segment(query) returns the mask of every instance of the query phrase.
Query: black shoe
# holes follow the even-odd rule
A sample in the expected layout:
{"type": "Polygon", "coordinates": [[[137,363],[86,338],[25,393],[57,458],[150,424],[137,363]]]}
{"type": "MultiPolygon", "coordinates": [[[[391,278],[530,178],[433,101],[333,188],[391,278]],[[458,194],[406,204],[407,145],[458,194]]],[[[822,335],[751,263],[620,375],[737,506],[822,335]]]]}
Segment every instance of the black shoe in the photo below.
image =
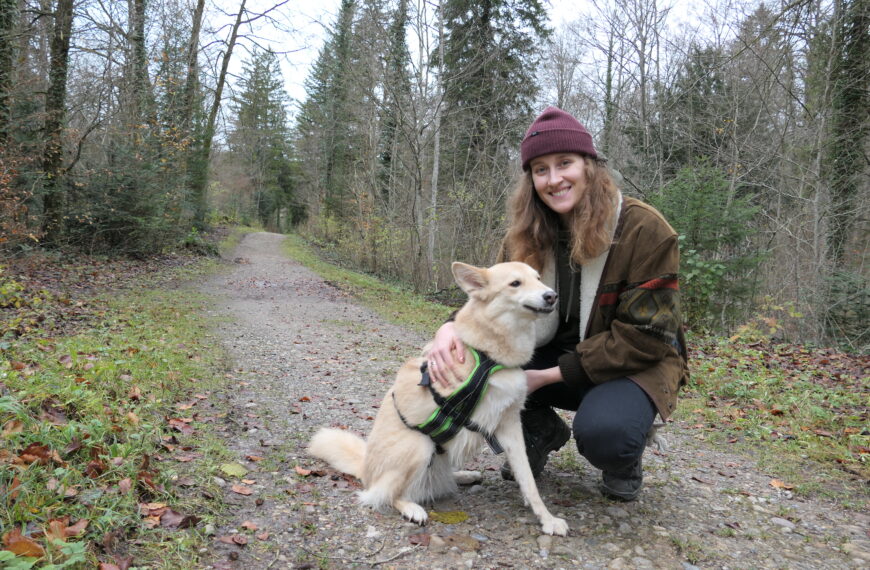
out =
{"type": "MultiPolygon", "coordinates": [[[[526,451],[533,476],[537,478],[543,470],[547,462],[549,453],[561,448],[571,437],[571,430],[552,408],[544,407],[522,410],[521,417],[526,451]]],[[[501,469],[501,476],[506,480],[514,481],[514,477],[509,464],[505,462],[501,469]]]]}
{"type": "Polygon", "coordinates": [[[617,472],[613,472],[603,471],[600,489],[603,495],[608,498],[620,501],[627,502],[636,500],[642,487],[643,479],[642,460],[639,458],[634,464],[624,470],[617,472]]]}

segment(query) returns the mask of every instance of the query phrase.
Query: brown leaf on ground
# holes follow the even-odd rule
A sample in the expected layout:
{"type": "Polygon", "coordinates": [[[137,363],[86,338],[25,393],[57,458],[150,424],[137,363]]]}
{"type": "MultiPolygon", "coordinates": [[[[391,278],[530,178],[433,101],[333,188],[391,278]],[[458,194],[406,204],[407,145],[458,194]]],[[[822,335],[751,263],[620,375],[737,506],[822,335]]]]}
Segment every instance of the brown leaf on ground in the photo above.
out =
{"type": "Polygon", "coordinates": [[[127,494],[132,490],[133,484],[132,480],[129,478],[125,478],[120,480],[118,484],[119,489],[122,494],[127,494]]]}
{"type": "Polygon", "coordinates": [[[4,534],[2,538],[5,549],[19,556],[25,557],[42,558],[45,554],[43,547],[28,537],[22,535],[20,529],[15,528],[4,534]]]}
{"type": "Polygon", "coordinates": [[[418,534],[410,535],[408,538],[411,545],[418,546],[428,547],[430,543],[431,537],[428,533],[420,533],[418,534]]]}
{"type": "Polygon", "coordinates": [[[241,527],[247,530],[251,531],[255,531],[259,528],[256,524],[251,521],[244,521],[241,525],[241,527]]]}
{"type": "Polygon", "coordinates": [[[195,432],[194,428],[189,423],[193,420],[187,419],[178,419],[175,418],[167,420],[171,428],[185,435],[189,435],[195,432]]]}
{"type": "Polygon", "coordinates": [[[780,480],[776,479],[772,479],[769,483],[772,487],[780,489],[789,490],[794,490],[794,485],[786,483],[780,480]]]}
{"type": "Polygon", "coordinates": [[[85,475],[91,478],[96,478],[105,473],[107,469],[107,466],[105,462],[99,459],[95,459],[90,461],[85,468],[85,475]]]}
{"type": "Polygon", "coordinates": [[[199,517],[192,515],[183,515],[171,509],[167,509],[160,518],[160,523],[163,528],[171,528],[184,529],[194,527],[200,521],[199,517]]]}
{"type": "Polygon", "coordinates": [[[24,425],[22,421],[18,420],[9,420],[4,424],[0,437],[6,438],[14,434],[21,433],[23,430],[24,425]]]}
{"type": "Polygon", "coordinates": [[[248,539],[242,535],[236,534],[234,535],[228,535],[219,537],[217,540],[229,544],[234,544],[242,546],[246,545],[248,543],[248,539]]]}
{"type": "Polygon", "coordinates": [[[32,443],[28,447],[24,449],[14,461],[15,464],[24,465],[29,465],[35,463],[45,465],[50,462],[54,462],[61,465],[65,465],[65,463],[59,456],[56,451],[52,450],[47,446],[36,443],[32,443]]]}
{"type": "Polygon", "coordinates": [[[51,519],[49,522],[49,527],[45,534],[48,539],[64,541],[68,538],[77,536],[83,532],[87,527],[90,522],[86,519],[81,519],[73,525],[69,525],[69,516],[58,519],[51,519]]]}
{"type": "Polygon", "coordinates": [[[232,491],[238,494],[247,496],[252,494],[253,490],[249,487],[242,485],[238,484],[234,484],[231,488],[232,491]]]}

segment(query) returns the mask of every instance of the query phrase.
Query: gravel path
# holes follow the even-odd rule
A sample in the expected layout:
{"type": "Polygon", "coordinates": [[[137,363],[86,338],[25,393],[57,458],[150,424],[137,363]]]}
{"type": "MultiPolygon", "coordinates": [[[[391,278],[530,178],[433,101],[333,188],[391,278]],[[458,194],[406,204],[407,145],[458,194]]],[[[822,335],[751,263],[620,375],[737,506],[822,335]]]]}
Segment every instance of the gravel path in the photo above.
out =
{"type": "Polygon", "coordinates": [[[431,506],[438,513],[459,511],[468,515],[461,523],[433,522],[422,528],[406,522],[393,512],[376,513],[354,503],[355,483],[305,455],[305,444],[316,427],[339,424],[361,433],[368,431],[380,400],[401,361],[417,352],[427,339],[386,322],[301,265],[282,256],[280,234],[248,234],[235,251],[233,269],[200,286],[217,300],[213,312],[222,317],[217,333],[235,362],[226,396],[230,411],[220,428],[227,445],[248,473],[215,477],[234,513],[227,525],[215,529],[207,567],[214,568],[570,568],[870,568],[870,516],[816,499],[808,500],[769,485],[774,474],[760,472],[749,459],[714,449],[695,439],[689,427],[676,422],[667,428],[668,452],[646,451],[646,488],[637,502],[624,505],[603,500],[596,488],[599,473],[567,446],[552,459],[539,483],[541,494],[553,513],[565,518],[572,529],[566,538],[542,536],[534,516],[524,505],[515,484],[501,480],[497,470],[501,460],[485,450],[473,468],[486,470],[482,484],[462,489],[457,497],[431,506]]]}

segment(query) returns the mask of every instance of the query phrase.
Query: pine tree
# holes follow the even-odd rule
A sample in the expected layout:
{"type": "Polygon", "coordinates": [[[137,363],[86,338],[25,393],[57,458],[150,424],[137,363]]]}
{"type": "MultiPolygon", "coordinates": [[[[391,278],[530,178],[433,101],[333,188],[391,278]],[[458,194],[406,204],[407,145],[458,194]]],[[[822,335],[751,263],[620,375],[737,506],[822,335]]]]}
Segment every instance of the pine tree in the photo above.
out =
{"type": "Polygon", "coordinates": [[[349,95],[352,79],[353,51],[353,27],[357,6],[355,0],[342,0],[339,16],[305,83],[307,96],[297,121],[297,144],[300,155],[306,158],[309,182],[313,184],[313,192],[324,206],[328,214],[342,217],[345,212],[352,156],[348,125],[351,114],[349,95]]]}
{"type": "Polygon", "coordinates": [[[289,205],[292,197],[293,178],[288,167],[288,142],[287,113],[288,97],[283,87],[283,81],[277,55],[271,50],[260,51],[256,50],[244,65],[239,84],[240,92],[233,102],[235,117],[229,139],[230,148],[236,158],[242,161],[244,170],[252,182],[252,207],[261,223],[278,222],[281,210],[289,205]]]}
{"type": "Polygon", "coordinates": [[[447,0],[444,4],[445,47],[444,58],[444,82],[448,114],[453,124],[462,126],[457,130],[463,144],[484,157],[491,157],[504,136],[515,137],[521,131],[532,111],[531,105],[537,92],[535,69],[541,53],[538,45],[551,34],[546,25],[547,18],[541,0],[447,0]]]}

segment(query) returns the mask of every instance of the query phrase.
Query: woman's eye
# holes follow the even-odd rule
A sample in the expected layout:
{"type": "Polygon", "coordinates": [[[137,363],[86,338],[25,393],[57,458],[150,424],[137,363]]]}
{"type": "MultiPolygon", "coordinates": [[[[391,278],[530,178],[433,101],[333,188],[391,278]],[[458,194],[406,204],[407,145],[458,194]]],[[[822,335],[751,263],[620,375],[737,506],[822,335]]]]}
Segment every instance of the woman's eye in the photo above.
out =
{"type": "Polygon", "coordinates": [[[521,285],[521,281],[517,280],[515,280],[509,285],[512,287],[518,287],[521,285]]]}

